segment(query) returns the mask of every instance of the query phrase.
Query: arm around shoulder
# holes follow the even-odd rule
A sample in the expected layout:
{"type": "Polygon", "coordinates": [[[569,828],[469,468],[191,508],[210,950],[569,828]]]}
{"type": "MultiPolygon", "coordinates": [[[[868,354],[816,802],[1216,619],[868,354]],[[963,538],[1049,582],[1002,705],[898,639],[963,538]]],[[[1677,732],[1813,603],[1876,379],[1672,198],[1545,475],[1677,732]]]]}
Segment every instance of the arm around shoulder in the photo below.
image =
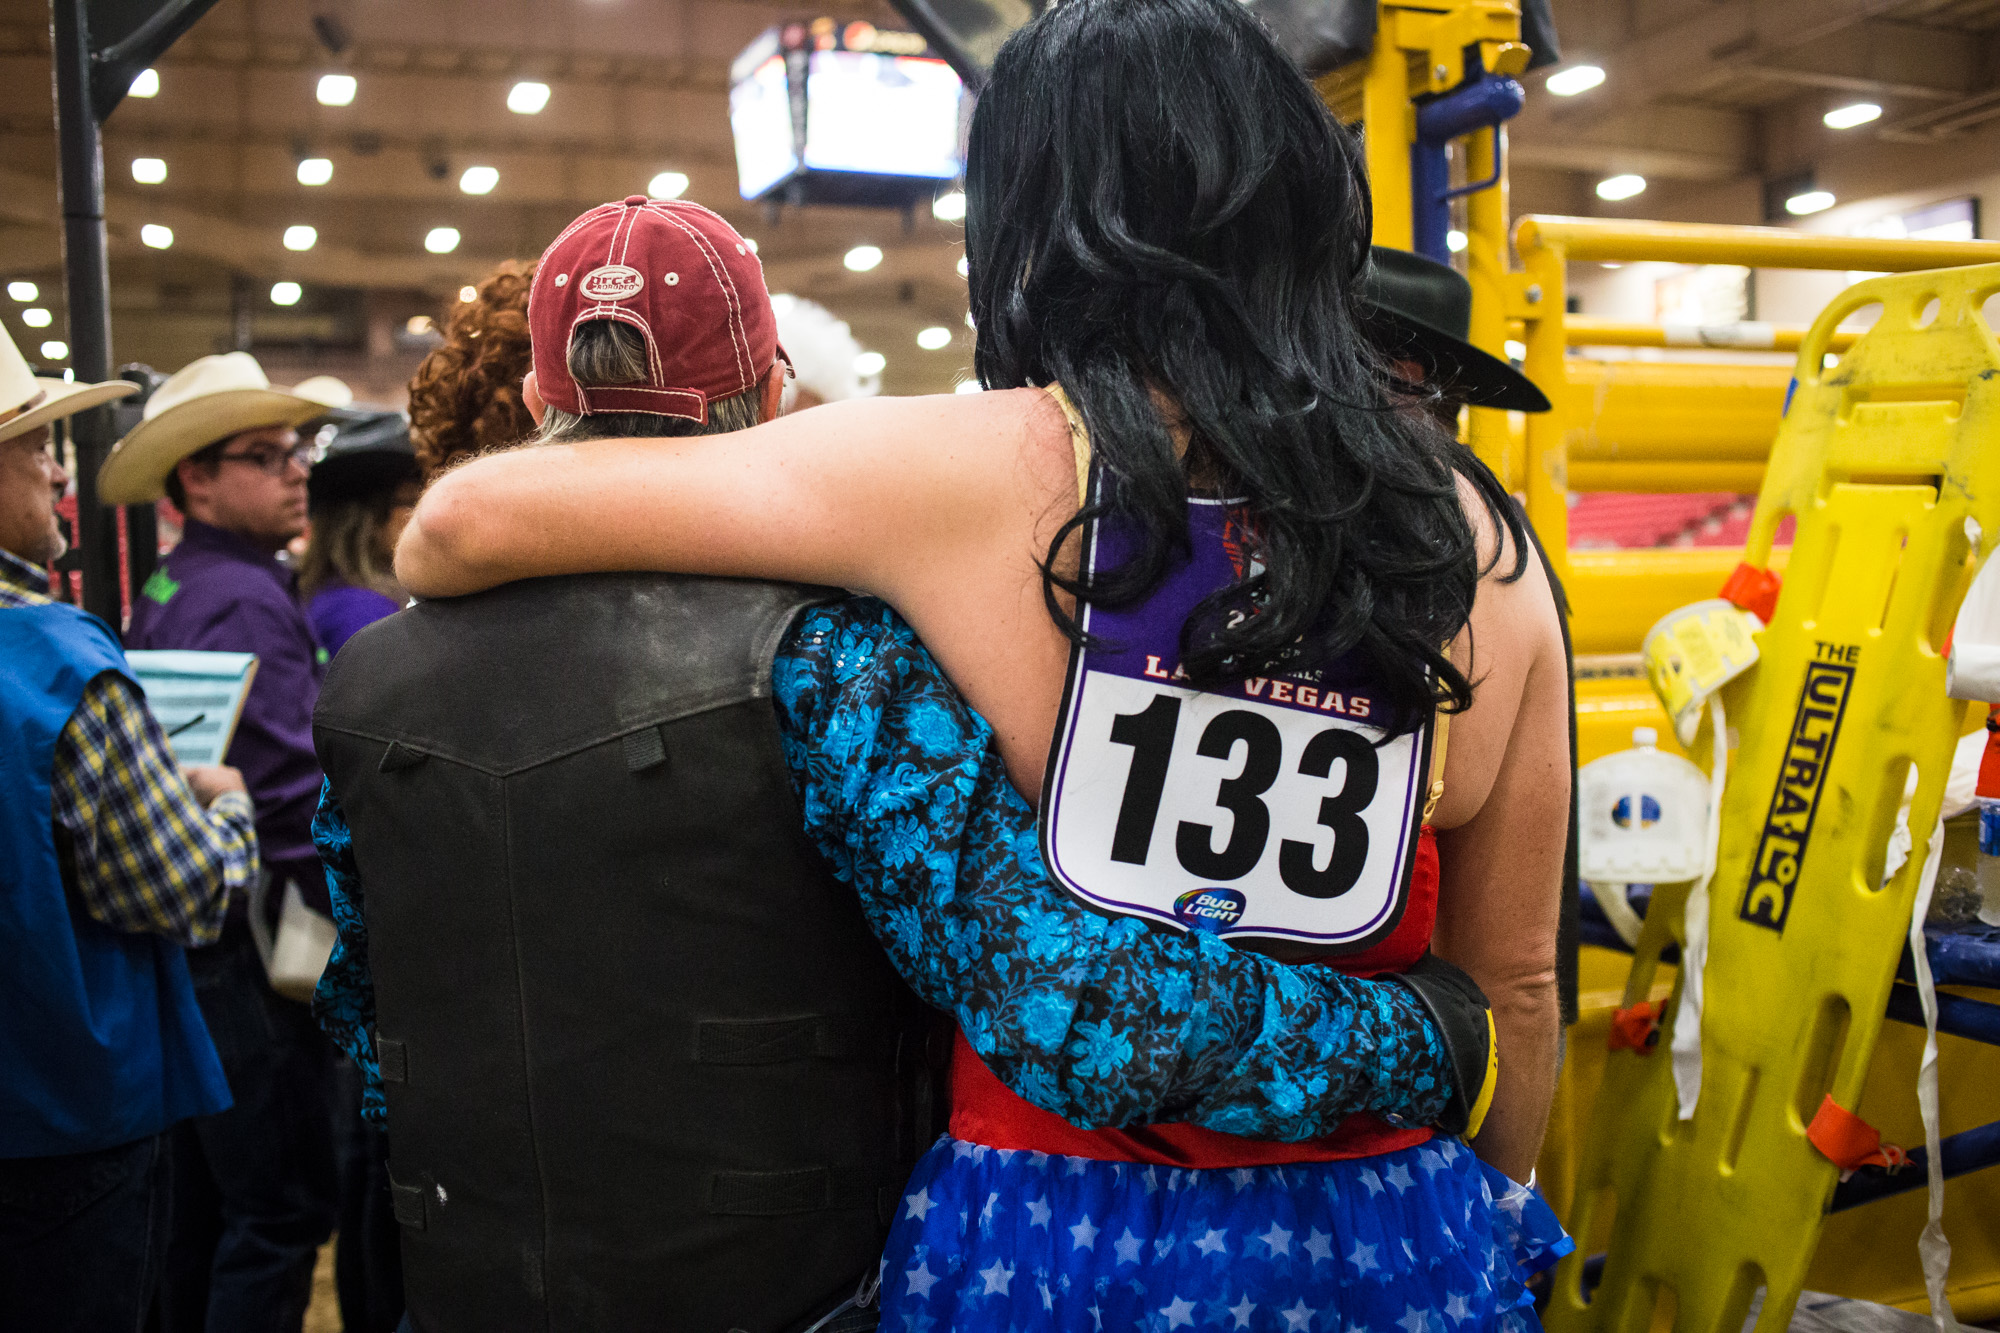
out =
{"type": "Polygon", "coordinates": [[[424,496],[397,549],[397,576],[415,595],[456,596],[524,577],[602,571],[641,570],[787,579],[893,594],[899,568],[923,568],[945,547],[982,528],[981,517],[1017,483],[1020,417],[1031,405],[1015,394],[867,400],[832,404],[727,435],[595,441],[524,448],[476,460],[441,477],[424,496]]]}

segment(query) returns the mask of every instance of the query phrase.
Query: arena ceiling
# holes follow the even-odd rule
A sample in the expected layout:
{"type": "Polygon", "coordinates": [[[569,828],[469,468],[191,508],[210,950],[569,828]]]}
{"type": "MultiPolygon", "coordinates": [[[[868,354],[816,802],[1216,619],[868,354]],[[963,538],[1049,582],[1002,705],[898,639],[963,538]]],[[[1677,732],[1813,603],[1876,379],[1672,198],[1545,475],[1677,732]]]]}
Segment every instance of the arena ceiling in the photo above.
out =
{"type": "MultiPolygon", "coordinates": [[[[850,321],[863,344],[885,353],[889,392],[948,389],[971,365],[958,229],[921,212],[907,225],[899,211],[812,207],[771,216],[738,198],[727,110],[728,63],[762,31],[799,10],[726,0],[222,0],[159,62],[157,95],[125,98],[104,127],[107,215],[113,271],[114,357],[169,367],[236,342],[238,318],[248,320],[251,348],[276,367],[323,363],[382,398],[422,352],[408,320],[436,312],[465,285],[505,258],[532,258],[583,208],[646,190],[662,171],[687,175],[686,197],[716,208],[758,243],[772,288],[812,296],[850,321]],[[509,90],[525,79],[548,85],[547,106],[535,115],[508,110],[509,90]],[[316,85],[326,73],[349,73],[357,83],[350,105],[321,106],[316,85]],[[499,182],[485,195],[464,194],[459,182],[469,166],[496,168],[499,182]],[[867,274],[848,271],[842,256],[860,244],[882,248],[885,259],[867,274]],[[332,164],[326,185],[301,185],[297,164],[312,157],[332,164]],[[460,232],[451,254],[427,254],[424,237],[437,226],[460,232]],[[941,325],[955,332],[951,346],[920,350],[916,331],[941,325]],[[271,305],[270,286],[289,279],[304,289],[295,307],[271,305]],[[149,185],[134,178],[135,159],[164,161],[166,179],[149,185]],[[172,248],[152,251],[140,239],[147,224],[171,228],[172,248]],[[315,228],[311,250],[286,249],[287,227],[315,228]]],[[[0,278],[37,280],[45,299],[61,296],[47,7],[14,0],[0,11],[0,278]]],[[[894,24],[892,11],[869,0],[840,13],[894,24]]],[[[10,330],[31,353],[42,337],[9,316],[10,330]]]]}
{"type": "MultiPolygon", "coordinates": [[[[749,0],[221,0],[159,64],[157,96],[126,99],[104,129],[116,357],[172,368],[204,352],[246,343],[280,371],[330,369],[391,402],[424,344],[411,327],[500,259],[532,256],[581,208],[640,191],[661,171],[687,175],[687,197],[714,206],[758,242],[773,286],[825,302],[887,359],[887,392],[941,391],[966,374],[971,360],[956,225],[887,211],[815,207],[771,216],[737,198],[726,110],[727,63],[763,29],[810,11],[749,0]],[[547,107],[532,116],[507,109],[509,89],[524,79],[549,85],[547,107]],[[326,73],[352,74],[357,94],[348,106],[321,106],[315,88],[326,73]],[[878,245],[886,258],[868,273],[849,272],[842,257],[857,245],[878,245]],[[494,167],[498,185],[476,197],[458,187],[467,166],[494,167]],[[449,255],[427,254],[423,238],[434,227],[455,227],[461,240],[449,255]],[[332,163],[326,185],[301,185],[297,163],[311,157],[332,163]],[[273,306],[268,293],[281,280],[301,284],[296,306],[273,306]],[[148,249],[139,235],[148,224],[173,230],[171,249],[148,249]],[[945,348],[919,349],[917,331],[943,326],[954,334],[945,348]],[[287,227],[315,228],[312,250],[285,249],[287,227]],[[133,161],[165,162],[164,181],[135,180],[133,161]]],[[[1811,177],[1844,198],[1918,189],[1977,160],[2000,163],[2000,0],[1555,0],[1567,65],[1596,63],[1607,75],[1600,87],[1569,99],[1549,96],[1531,75],[1529,107],[1510,133],[1514,210],[1762,222],[1767,181],[1811,177]],[[1825,128],[1822,113],[1858,99],[1882,105],[1880,120],[1845,132],[1825,128]],[[1625,171],[1646,176],[1647,192],[1617,205],[1595,198],[1595,181],[1625,171]]],[[[60,333],[62,317],[46,8],[32,0],[7,0],[0,18],[0,276],[35,281],[60,333]]],[[[883,0],[857,0],[836,14],[895,25],[883,0]]],[[[8,302],[7,327],[31,353],[43,336],[8,302]]]]}

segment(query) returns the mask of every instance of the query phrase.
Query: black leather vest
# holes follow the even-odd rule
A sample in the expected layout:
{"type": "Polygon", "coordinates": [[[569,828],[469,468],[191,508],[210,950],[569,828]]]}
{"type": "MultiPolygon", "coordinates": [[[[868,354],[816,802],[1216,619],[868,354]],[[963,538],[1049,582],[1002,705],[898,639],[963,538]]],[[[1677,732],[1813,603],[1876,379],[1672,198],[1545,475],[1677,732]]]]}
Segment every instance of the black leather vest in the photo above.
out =
{"type": "Polygon", "coordinates": [[[355,635],[329,670],[314,722],[319,754],[352,829],[364,900],[409,1312],[424,1333],[794,1330],[843,1299],[874,1266],[901,1187],[929,1138],[927,1020],[871,936],[853,894],[829,878],[805,838],[769,695],[773,654],[801,610],[829,594],[789,585],[651,575],[542,579],[408,609],[355,635]]]}

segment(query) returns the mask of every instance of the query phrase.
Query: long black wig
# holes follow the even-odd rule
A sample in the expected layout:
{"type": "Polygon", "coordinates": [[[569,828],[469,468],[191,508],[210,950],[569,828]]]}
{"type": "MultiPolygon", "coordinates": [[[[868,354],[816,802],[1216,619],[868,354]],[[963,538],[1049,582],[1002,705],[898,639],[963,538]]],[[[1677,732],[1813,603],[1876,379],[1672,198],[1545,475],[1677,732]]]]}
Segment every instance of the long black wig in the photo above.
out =
{"type": "Polygon", "coordinates": [[[1357,326],[1356,287],[1369,251],[1372,214],[1360,149],[1258,22],[1234,0],[1063,0],[1004,44],[972,119],[968,153],[967,252],[978,378],[990,389],[1061,383],[1079,409],[1112,486],[1059,532],[1042,563],[1048,608],[1072,640],[1081,634],[1056,592],[1104,606],[1144,597],[1188,544],[1186,501],[1193,481],[1244,499],[1262,568],[1204,601],[1182,629],[1183,665],[1199,683],[1298,669],[1360,648],[1377,668],[1399,731],[1470,703],[1472,685],[1444,651],[1469,618],[1482,568],[1455,479],[1464,476],[1513,542],[1518,577],[1526,546],[1517,509],[1495,479],[1408,391],[1357,326]],[[1108,505],[1134,522],[1144,539],[1127,565],[1092,577],[1058,572],[1062,546],[1108,505]]]}

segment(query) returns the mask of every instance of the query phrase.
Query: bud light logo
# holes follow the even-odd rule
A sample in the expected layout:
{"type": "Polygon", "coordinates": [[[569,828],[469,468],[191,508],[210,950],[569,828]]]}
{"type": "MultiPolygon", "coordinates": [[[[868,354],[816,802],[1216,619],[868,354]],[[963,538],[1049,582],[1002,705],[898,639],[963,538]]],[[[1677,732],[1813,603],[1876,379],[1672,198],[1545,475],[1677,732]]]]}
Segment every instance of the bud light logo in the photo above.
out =
{"type": "Polygon", "coordinates": [[[1194,929],[1218,933],[1234,925],[1243,915],[1246,903],[1244,895],[1234,890],[1221,888],[1206,888],[1187,892],[1175,900],[1175,915],[1194,929]]]}
{"type": "MultiPolygon", "coordinates": [[[[1661,821],[1663,808],[1653,796],[1641,794],[1639,827],[1643,829],[1650,828],[1661,821]]],[[[1633,828],[1632,813],[1632,797],[1628,795],[1616,801],[1612,811],[1612,819],[1618,828],[1633,828]]]]}
{"type": "Polygon", "coordinates": [[[633,268],[622,265],[608,265],[593,270],[580,281],[578,289],[583,295],[593,300],[604,302],[617,302],[636,295],[643,289],[645,277],[633,268]]]}

